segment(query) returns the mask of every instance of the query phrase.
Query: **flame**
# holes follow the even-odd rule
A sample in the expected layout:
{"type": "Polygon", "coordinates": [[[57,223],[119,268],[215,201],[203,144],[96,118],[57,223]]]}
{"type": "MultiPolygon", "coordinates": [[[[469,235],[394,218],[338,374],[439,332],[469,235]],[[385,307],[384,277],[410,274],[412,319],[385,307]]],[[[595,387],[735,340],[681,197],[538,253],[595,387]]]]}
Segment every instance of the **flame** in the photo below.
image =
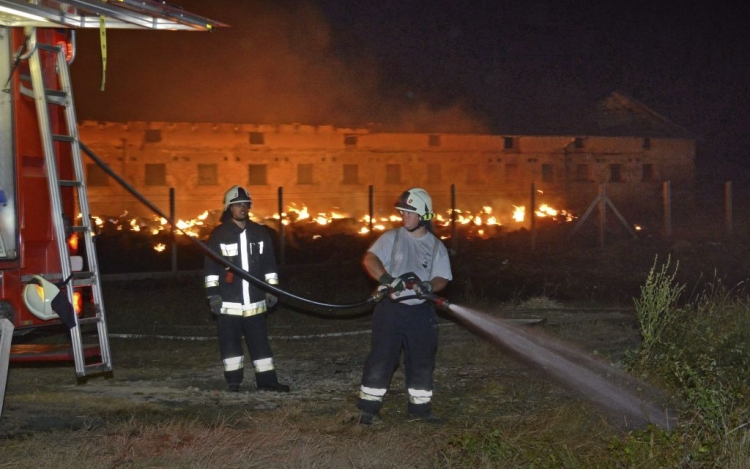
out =
{"type": "Polygon", "coordinates": [[[546,204],[543,204],[539,206],[539,207],[535,212],[536,215],[540,217],[544,217],[549,216],[554,217],[558,215],[559,211],[554,209],[550,207],[546,204]]]}
{"type": "Polygon", "coordinates": [[[80,315],[83,309],[83,297],[81,292],[75,291],[73,294],[73,303],[72,305],[76,314],[80,315]]]}
{"type": "MultiPolygon", "coordinates": [[[[250,218],[254,221],[277,227],[279,222],[286,226],[298,226],[313,239],[319,238],[324,232],[316,233],[317,229],[347,230],[352,234],[366,235],[400,226],[402,217],[397,213],[371,218],[369,214],[356,218],[336,210],[311,214],[307,206],[291,203],[283,213],[277,213],[263,219],[255,218],[251,213],[250,218]],[[330,226],[337,220],[351,220],[354,224],[347,223],[330,226]]],[[[119,217],[103,219],[92,215],[95,224],[103,229],[112,229],[146,233],[155,236],[166,236],[173,232],[175,236],[205,237],[218,222],[215,212],[204,211],[193,219],[177,220],[174,231],[169,230],[168,220],[162,217],[140,218],[128,217],[127,210],[119,217]]],[[[511,213],[496,213],[492,206],[486,205],[476,212],[460,209],[436,214],[433,222],[436,229],[449,228],[455,219],[456,227],[468,236],[490,237],[497,233],[497,227],[507,226],[511,230],[526,219],[527,206],[514,204],[511,213]]],[[[554,208],[544,202],[534,212],[535,216],[556,221],[569,222],[576,218],[568,211],[554,208]]],[[[162,240],[155,241],[153,249],[159,252],[165,251],[167,247],[162,240]]],[[[440,233],[441,238],[450,237],[440,233]]]]}
{"type": "Polygon", "coordinates": [[[72,253],[77,253],[79,240],[77,234],[73,233],[68,239],[67,243],[69,248],[72,253]]]}

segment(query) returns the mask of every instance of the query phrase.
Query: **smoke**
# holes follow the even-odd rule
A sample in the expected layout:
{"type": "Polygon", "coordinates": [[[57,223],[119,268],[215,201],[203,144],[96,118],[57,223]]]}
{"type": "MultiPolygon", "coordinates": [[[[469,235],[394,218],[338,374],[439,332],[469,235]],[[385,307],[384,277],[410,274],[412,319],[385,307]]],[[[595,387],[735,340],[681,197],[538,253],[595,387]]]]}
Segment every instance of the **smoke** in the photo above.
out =
{"type": "Polygon", "coordinates": [[[230,28],[218,28],[211,33],[107,30],[107,63],[105,91],[101,91],[102,66],[98,30],[79,31],[77,59],[72,68],[79,118],[85,120],[127,121],[222,122],[236,123],[332,125],[346,127],[375,124],[391,131],[482,132],[484,126],[466,113],[459,102],[433,109],[407,89],[395,91],[384,89],[386,81],[378,61],[343,37],[338,37],[320,9],[310,3],[298,1],[265,2],[217,0],[212,2],[180,1],[186,10],[229,24],[230,28]]]}

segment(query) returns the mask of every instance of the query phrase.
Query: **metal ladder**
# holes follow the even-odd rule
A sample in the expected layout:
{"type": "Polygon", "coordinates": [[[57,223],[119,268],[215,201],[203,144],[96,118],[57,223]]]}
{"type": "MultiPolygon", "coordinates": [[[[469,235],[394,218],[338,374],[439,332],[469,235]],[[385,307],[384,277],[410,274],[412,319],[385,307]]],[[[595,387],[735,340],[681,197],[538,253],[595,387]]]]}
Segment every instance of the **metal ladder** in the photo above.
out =
{"type": "Polygon", "coordinates": [[[89,206],[70,76],[65,51],[59,46],[36,42],[36,30],[31,30],[29,38],[29,50],[28,57],[33,96],[35,101],[47,172],[55,236],[61,263],[61,279],[70,281],[65,289],[69,301],[73,304],[73,287],[90,288],[95,314],[80,316],[75,314],[75,326],[70,329],[74,362],[77,376],[82,377],[95,373],[111,371],[112,367],[99,270],[89,206]],[[69,230],[80,234],[84,240],[88,261],[82,272],[72,272],[71,258],[68,250],[66,225],[63,212],[61,191],[62,187],[69,187],[76,192],[81,216],[79,226],[71,216],[69,230]],[[96,324],[101,356],[101,362],[86,363],[81,328],[85,324],[96,324]],[[58,157],[55,147],[56,143],[70,146],[73,168],[73,180],[60,180],[57,165],[58,157]],[[50,108],[64,107],[67,135],[53,134],[50,119],[50,108]],[[54,61],[57,83],[51,85],[45,84],[41,54],[50,54],[56,57],[54,61]]]}

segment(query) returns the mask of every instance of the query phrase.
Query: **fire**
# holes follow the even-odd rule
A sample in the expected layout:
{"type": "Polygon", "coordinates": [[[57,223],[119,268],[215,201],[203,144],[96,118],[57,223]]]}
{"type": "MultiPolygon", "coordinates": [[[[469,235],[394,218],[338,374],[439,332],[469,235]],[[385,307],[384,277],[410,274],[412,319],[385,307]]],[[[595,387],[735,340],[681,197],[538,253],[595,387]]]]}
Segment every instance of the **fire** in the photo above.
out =
{"type": "Polygon", "coordinates": [[[557,215],[559,211],[554,209],[550,207],[546,204],[543,204],[539,206],[539,207],[535,212],[536,215],[540,217],[551,216],[553,217],[557,215]]]}
{"type": "MultiPolygon", "coordinates": [[[[208,217],[209,213],[207,210],[202,213],[196,219],[185,221],[181,220],[181,219],[175,222],[175,227],[179,229],[178,234],[183,234],[189,236],[195,237],[199,237],[199,228],[204,226],[204,220],[208,217]]],[[[161,221],[162,225],[166,225],[168,221],[162,217],[161,221]]]]}
{"type": "MultiPolygon", "coordinates": [[[[330,233],[347,233],[365,235],[400,226],[401,218],[397,213],[371,218],[367,215],[357,218],[338,211],[320,212],[312,215],[306,205],[292,203],[282,212],[263,219],[250,214],[251,220],[277,228],[279,222],[295,230],[296,235],[308,236],[314,239],[326,234],[316,230],[323,229],[330,233]]],[[[514,229],[526,221],[527,206],[514,204],[511,212],[506,214],[499,213],[491,206],[485,205],[477,212],[460,209],[436,214],[433,225],[441,238],[450,238],[450,233],[446,233],[446,229],[460,229],[463,236],[491,237],[505,229],[514,229]],[[457,226],[451,227],[454,219],[457,226]]],[[[143,218],[130,218],[125,211],[119,218],[103,218],[91,216],[98,229],[105,230],[129,231],[146,235],[163,237],[172,234],[167,219],[159,217],[143,218]]],[[[188,236],[204,239],[219,222],[220,211],[205,211],[193,219],[175,221],[175,236],[188,236]]],[[[575,219],[571,212],[554,208],[550,204],[543,203],[534,212],[534,216],[561,222],[569,222],[575,219]]],[[[163,238],[153,243],[153,249],[158,252],[166,252],[169,241],[163,238]]]]}

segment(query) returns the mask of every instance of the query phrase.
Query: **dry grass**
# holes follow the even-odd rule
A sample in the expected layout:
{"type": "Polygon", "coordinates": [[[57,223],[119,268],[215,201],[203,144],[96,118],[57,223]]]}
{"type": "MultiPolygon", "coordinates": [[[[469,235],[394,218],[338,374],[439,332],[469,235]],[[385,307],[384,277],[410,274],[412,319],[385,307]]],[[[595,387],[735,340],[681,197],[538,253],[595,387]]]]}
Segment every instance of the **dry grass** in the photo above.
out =
{"type": "Polygon", "coordinates": [[[196,419],[188,421],[173,419],[151,424],[134,416],[128,421],[96,429],[85,429],[75,432],[57,431],[1,442],[3,458],[0,467],[17,468],[26,467],[32,468],[168,467],[209,468],[217,467],[256,468],[405,467],[435,467],[434,456],[444,438],[419,424],[381,428],[361,427],[348,419],[344,422],[331,420],[310,422],[311,426],[300,426],[297,421],[301,408],[295,407],[257,415],[247,413],[207,423],[196,419]]]}

